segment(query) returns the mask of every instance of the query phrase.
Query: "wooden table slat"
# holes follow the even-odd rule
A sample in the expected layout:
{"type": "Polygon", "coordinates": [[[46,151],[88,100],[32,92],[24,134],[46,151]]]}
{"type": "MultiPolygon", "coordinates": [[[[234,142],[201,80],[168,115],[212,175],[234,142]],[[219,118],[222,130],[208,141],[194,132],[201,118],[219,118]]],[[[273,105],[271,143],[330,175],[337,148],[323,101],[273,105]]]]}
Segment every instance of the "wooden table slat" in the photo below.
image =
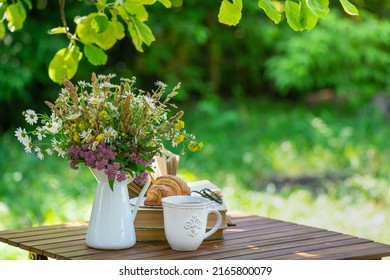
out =
{"type": "Polygon", "coordinates": [[[51,226],[44,226],[3,231],[0,232],[0,241],[50,258],[61,259],[125,259],[256,259],[379,259],[390,255],[390,245],[383,244],[360,238],[318,228],[241,213],[228,212],[236,226],[230,226],[224,230],[224,240],[204,241],[198,250],[189,252],[179,252],[172,250],[167,242],[137,242],[134,247],[123,250],[96,250],[86,246],[85,239],[87,228],[87,223],[73,223],[51,226]]]}
{"type": "MultiPolygon", "coordinates": [[[[231,238],[223,240],[223,246],[230,246],[236,244],[240,246],[246,242],[254,242],[257,240],[267,240],[270,242],[273,240],[277,240],[274,242],[280,242],[280,240],[296,240],[302,238],[310,238],[316,234],[331,236],[329,235],[335,235],[335,233],[325,231],[321,231],[317,229],[311,228],[305,228],[297,231],[292,232],[289,236],[285,231],[281,232],[268,232],[268,234],[261,234],[261,232],[255,233],[244,238],[240,237],[231,238]],[[272,238],[270,237],[272,234],[272,238]]],[[[128,251],[115,251],[103,252],[99,254],[99,256],[94,256],[88,255],[88,258],[96,259],[107,258],[111,258],[117,256],[123,258],[124,255],[128,254],[130,258],[134,258],[137,253],[144,253],[150,251],[161,251],[160,244],[154,244],[151,247],[149,243],[138,242],[135,247],[128,251]],[[150,247],[145,249],[145,246],[150,247]]],[[[85,258],[82,252],[67,252],[66,257],[72,258],[81,259],[85,258]]],[[[218,244],[222,242],[219,240],[215,240],[211,241],[206,241],[203,243],[208,245],[206,246],[216,246],[213,244],[218,244]]],[[[164,244],[164,248],[169,248],[166,243],[161,242],[161,244],[164,244]]]]}
{"type": "Polygon", "coordinates": [[[354,259],[363,256],[367,259],[377,259],[382,252],[387,251],[383,244],[372,242],[366,240],[366,242],[358,243],[351,246],[347,246],[335,248],[321,248],[314,250],[307,250],[303,251],[299,250],[299,249],[292,254],[282,255],[274,259],[299,259],[303,256],[306,258],[324,259],[331,258],[354,259]]]}
{"type": "MultiPolygon", "coordinates": [[[[325,243],[318,243],[301,246],[296,246],[295,243],[293,245],[289,245],[284,248],[283,246],[279,247],[275,247],[271,246],[264,248],[263,252],[249,252],[243,249],[243,251],[230,253],[229,255],[222,255],[222,254],[211,256],[215,259],[233,259],[237,260],[242,259],[242,260],[249,259],[269,259],[276,256],[285,255],[300,250],[304,252],[311,251],[315,249],[318,249],[331,247],[332,250],[338,247],[347,247],[346,245],[350,246],[356,243],[360,244],[361,242],[365,243],[365,241],[357,239],[348,239],[347,242],[345,240],[333,241],[325,243]]],[[[307,258],[305,255],[301,257],[307,258]]]]}

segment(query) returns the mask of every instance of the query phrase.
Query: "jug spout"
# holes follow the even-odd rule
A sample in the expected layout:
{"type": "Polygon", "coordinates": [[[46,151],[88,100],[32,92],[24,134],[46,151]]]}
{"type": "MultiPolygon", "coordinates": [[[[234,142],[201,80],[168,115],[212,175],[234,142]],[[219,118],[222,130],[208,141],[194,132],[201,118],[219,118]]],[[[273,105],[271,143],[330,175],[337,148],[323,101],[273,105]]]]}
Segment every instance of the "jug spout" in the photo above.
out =
{"type": "Polygon", "coordinates": [[[132,212],[134,221],[136,216],[140,205],[150,185],[151,181],[150,176],[147,176],[146,182],[139,195],[135,205],[132,212]]]}

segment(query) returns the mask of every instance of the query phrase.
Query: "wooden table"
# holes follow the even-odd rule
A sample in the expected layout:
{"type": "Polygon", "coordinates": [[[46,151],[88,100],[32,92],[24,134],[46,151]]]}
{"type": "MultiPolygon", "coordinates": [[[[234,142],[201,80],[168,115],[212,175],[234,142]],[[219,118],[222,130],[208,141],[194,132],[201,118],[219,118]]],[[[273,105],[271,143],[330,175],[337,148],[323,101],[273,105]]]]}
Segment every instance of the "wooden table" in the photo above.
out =
{"type": "Polygon", "coordinates": [[[138,242],[133,248],[122,250],[98,250],[90,248],[85,245],[85,237],[88,223],[70,223],[52,226],[43,226],[14,230],[0,231],[0,241],[33,253],[31,258],[40,259],[51,258],[55,259],[94,260],[102,259],[107,260],[132,259],[256,259],[380,259],[390,255],[390,245],[383,244],[345,234],[272,219],[239,213],[229,213],[236,225],[228,227],[224,232],[224,240],[204,241],[198,250],[191,252],[179,252],[171,250],[167,242],[138,242]]]}

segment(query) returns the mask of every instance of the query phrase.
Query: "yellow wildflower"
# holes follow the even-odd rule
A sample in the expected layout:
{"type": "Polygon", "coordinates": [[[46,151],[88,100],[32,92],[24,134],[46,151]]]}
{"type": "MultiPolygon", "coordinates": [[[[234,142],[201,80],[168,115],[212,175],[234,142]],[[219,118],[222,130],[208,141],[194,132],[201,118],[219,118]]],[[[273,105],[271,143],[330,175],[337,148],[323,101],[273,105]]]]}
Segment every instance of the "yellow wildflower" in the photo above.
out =
{"type": "Polygon", "coordinates": [[[184,141],[184,135],[178,135],[174,137],[174,141],[177,145],[178,144],[184,141]]]}
{"type": "Polygon", "coordinates": [[[76,133],[75,135],[74,133],[73,139],[75,142],[79,142],[80,140],[80,134],[76,133]]]}
{"type": "Polygon", "coordinates": [[[100,112],[100,116],[103,120],[107,120],[109,117],[108,113],[106,112],[108,111],[103,110],[105,111],[100,112]]]}
{"type": "Polygon", "coordinates": [[[99,142],[103,140],[104,139],[104,135],[103,134],[99,134],[96,138],[97,141],[99,142]]]}
{"type": "Polygon", "coordinates": [[[175,124],[175,128],[178,129],[183,129],[185,125],[184,121],[180,120],[178,120],[175,124]]]}
{"type": "Polygon", "coordinates": [[[196,143],[198,142],[194,141],[191,141],[188,145],[188,149],[193,152],[197,151],[198,150],[202,149],[203,145],[203,142],[196,143]]]}
{"type": "Polygon", "coordinates": [[[84,122],[80,122],[78,126],[79,126],[80,130],[81,131],[85,130],[86,127],[84,122]]]}

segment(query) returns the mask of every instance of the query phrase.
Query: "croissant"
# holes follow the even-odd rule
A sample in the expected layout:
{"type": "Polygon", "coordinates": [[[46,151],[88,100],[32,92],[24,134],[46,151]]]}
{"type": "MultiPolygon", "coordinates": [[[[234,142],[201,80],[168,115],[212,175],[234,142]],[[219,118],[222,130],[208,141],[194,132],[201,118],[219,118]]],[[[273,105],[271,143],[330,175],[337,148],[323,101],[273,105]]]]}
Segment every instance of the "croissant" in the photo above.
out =
{"type": "Polygon", "coordinates": [[[162,206],[161,198],[169,196],[186,195],[190,194],[191,190],[186,182],[181,178],[174,175],[162,175],[164,176],[157,177],[155,181],[146,193],[146,197],[143,204],[150,206],[162,206]]]}

